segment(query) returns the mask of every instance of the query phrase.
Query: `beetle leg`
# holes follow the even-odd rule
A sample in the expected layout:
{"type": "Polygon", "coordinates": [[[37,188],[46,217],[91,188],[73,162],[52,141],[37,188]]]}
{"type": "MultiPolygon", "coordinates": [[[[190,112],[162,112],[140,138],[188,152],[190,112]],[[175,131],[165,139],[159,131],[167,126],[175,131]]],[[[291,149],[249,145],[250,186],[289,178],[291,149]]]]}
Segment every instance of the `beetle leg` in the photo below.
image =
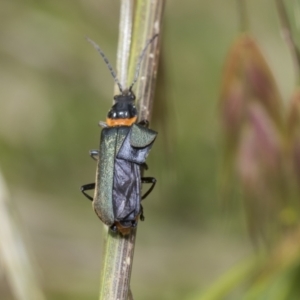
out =
{"type": "Polygon", "coordinates": [[[140,209],[140,220],[143,221],[145,220],[144,212],[143,207],[141,204],[140,209]]]}
{"type": "Polygon", "coordinates": [[[138,121],[138,124],[143,126],[147,128],[149,127],[149,121],[145,119],[143,121],[142,119],[139,123],[138,121]]]}
{"type": "Polygon", "coordinates": [[[144,170],[148,170],[148,165],[146,163],[142,163],[141,166],[144,170]]]}
{"type": "Polygon", "coordinates": [[[112,232],[116,233],[117,231],[117,226],[114,224],[109,227],[112,232]]]}
{"type": "Polygon", "coordinates": [[[156,183],[156,179],[153,177],[142,177],[141,180],[142,183],[152,183],[151,187],[148,190],[142,197],[141,199],[144,199],[150,194],[154,187],[156,183]]]}
{"type": "Polygon", "coordinates": [[[99,151],[95,149],[93,149],[89,151],[89,155],[95,160],[97,160],[99,155],[99,151]]]}
{"type": "Polygon", "coordinates": [[[92,197],[85,192],[85,191],[95,189],[95,183],[89,183],[91,184],[86,184],[82,186],[81,187],[81,191],[89,200],[93,201],[93,197],[92,197]]]}
{"type": "Polygon", "coordinates": [[[108,126],[105,122],[101,121],[97,124],[101,127],[104,128],[108,127],[108,126]]]}

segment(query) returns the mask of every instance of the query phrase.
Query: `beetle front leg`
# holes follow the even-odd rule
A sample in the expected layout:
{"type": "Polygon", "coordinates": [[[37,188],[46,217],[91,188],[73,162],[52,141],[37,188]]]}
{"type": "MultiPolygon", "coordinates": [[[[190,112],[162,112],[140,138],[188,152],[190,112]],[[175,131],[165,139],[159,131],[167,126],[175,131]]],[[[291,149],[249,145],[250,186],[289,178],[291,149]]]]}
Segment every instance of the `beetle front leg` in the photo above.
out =
{"type": "Polygon", "coordinates": [[[149,121],[145,119],[143,121],[142,119],[139,123],[138,121],[138,124],[147,128],[149,127],[149,121]]]}
{"type": "Polygon", "coordinates": [[[99,156],[99,151],[94,149],[89,151],[89,155],[95,160],[97,161],[99,156]]]}
{"type": "Polygon", "coordinates": [[[90,190],[95,189],[95,183],[89,183],[91,184],[86,184],[82,186],[81,187],[81,191],[89,200],[93,201],[93,197],[92,197],[85,192],[86,191],[90,190]]]}
{"type": "Polygon", "coordinates": [[[142,183],[152,183],[151,187],[148,190],[141,198],[142,200],[146,198],[152,191],[156,183],[156,179],[153,177],[142,177],[141,180],[142,183]]]}

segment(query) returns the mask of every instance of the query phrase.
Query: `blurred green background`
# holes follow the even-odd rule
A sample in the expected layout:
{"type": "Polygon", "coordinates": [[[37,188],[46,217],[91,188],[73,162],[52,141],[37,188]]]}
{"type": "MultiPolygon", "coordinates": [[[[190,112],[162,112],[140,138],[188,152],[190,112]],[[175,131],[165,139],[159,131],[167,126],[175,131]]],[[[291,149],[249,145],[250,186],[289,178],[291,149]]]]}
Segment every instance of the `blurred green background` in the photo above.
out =
{"type": "MultiPolygon", "coordinates": [[[[94,213],[88,200],[79,191],[81,184],[94,182],[96,164],[88,155],[88,150],[98,148],[100,129],[97,121],[104,120],[112,102],[113,80],[99,55],[83,37],[87,35],[100,44],[114,66],[117,47],[119,10],[119,1],[100,0],[62,1],[34,1],[2,0],[0,14],[0,92],[0,167],[10,190],[13,209],[17,211],[22,229],[36,263],[41,284],[48,300],[71,299],[98,299],[101,257],[103,246],[103,226],[94,213]]],[[[147,175],[157,177],[158,183],[154,191],[144,204],[146,220],[139,225],[131,285],[135,299],[162,299],[167,300],[185,299],[204,290],[222,274],[255,250],[248,237],[245,214],[239,197],[226,204],[221,200],[218,185],[222,149],[218,105],[222,68],[229,48],[239,31],[238,14],[235,1],[191,1],[167,1],[163,26],[162,64],[164,73],[159,79],[166,96],[154,105],[156,110],[151,127],[160,133],[149,158],[147,175]]],[[[252,33],[256,38],[275,76],[284,100],[290,96],[294,83],[292,62],[286,46],[280,37],[279,26],[274,1],[248,1],[252,33]]],[[[0,273],[0,299],[13,299],[5,273],[0,273]]]]}

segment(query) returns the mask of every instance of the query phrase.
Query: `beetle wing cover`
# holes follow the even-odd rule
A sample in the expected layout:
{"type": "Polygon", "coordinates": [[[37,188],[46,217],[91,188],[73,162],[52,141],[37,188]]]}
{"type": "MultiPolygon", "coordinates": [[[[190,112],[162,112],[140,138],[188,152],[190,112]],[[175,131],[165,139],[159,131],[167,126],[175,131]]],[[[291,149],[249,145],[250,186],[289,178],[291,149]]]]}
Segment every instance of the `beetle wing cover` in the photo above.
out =
{"type": "Polygon", "coordinates": [[[134,147],[139,148],[143,148],[153,143],[157,135],[157,132],[154,131],[143,126],[137,124],[133,124],[131,129],[130,136],[130,144],[134,147]]]}
{"type": "Polygon", "coordinates": [[[112,128],[104,128],[101,133],[100,146],[100,154],[98,162],[98,166],[96,176],[96,187],[94,197],[93,205],[96,212],[99,217],[103,222],[109,226],[113,224],[114,220],[113,208],[112,201],[113,173],[114,168],[116,145],[118,137],[118,128],[110,127],[112,128]]]}
{"type": "Polygon", "coordinates": [[[140,166],[122,159],[115,158],[114,172],[113,195],[113,208],[115,220],[120,221],[125,225],[127,221],[129,222],[128,226],[130,226],[132,221],[134,221],[140,212],[141,187],[140,178],[140,166]]]}
{"type": "Polygon", "coordinates": [[[134,124],[131,128],[124,141],[117,155],[117,157],[137,164],[141,164],[145,163],[147,157],[155,140],[157,133],[154,131],[139,125],[134,124]]]}

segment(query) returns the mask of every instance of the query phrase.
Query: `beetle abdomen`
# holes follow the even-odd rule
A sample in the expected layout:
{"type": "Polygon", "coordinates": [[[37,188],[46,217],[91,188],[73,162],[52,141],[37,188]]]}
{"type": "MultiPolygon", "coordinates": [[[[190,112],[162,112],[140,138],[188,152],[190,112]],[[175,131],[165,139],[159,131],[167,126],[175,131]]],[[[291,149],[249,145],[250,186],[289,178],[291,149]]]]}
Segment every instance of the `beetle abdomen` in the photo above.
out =
{"type": "Polygon", "coordinates": [[[120,222],[125,223],[135,221],[140,212],[141,190],[141,183],[140,166],[122,159],[115,158],[115,163],[114,175],[113,190],[113,208],[115,220],[120,222]]]}

